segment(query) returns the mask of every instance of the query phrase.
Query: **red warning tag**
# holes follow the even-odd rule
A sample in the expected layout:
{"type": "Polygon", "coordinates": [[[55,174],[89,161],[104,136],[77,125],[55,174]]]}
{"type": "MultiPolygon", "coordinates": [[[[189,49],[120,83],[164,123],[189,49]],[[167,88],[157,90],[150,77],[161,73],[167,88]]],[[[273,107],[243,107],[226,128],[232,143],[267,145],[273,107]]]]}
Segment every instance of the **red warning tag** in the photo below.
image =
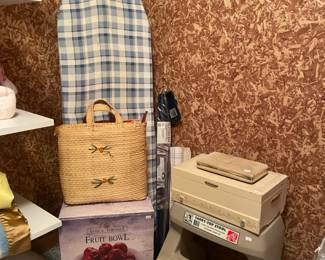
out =
{"type": "Polygon", "coordinates": [[[232,243],[236,244],[238,243],[239,235],[238,233],[233,231],[229,229],[228,228],[227,239],[228,241],[232,243]]]}

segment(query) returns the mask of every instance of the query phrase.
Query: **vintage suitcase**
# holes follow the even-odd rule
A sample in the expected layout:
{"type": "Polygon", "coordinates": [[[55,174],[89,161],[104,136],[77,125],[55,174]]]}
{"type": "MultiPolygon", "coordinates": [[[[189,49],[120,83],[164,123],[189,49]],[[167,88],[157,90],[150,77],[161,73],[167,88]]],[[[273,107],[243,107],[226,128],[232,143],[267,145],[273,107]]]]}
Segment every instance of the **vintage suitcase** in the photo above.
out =
{"type": "Polygon", "coordinates": [[[277,216],[283,212],[285,204],[288,184],[288,179],[286,175],[273,172],[269,172],[265,177],[253,184],[249,184],[206,171],[196,168],[198,156],[172,168],[172,196],[173,200],[201,211],[257,234],[258,234],[277,216]]]}

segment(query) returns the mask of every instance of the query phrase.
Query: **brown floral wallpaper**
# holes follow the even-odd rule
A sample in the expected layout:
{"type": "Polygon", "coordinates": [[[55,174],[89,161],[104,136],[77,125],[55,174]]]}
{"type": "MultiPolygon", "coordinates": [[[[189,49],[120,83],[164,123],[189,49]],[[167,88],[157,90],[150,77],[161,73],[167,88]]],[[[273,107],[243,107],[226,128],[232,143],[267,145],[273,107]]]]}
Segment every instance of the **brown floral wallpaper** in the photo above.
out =
{"type": "MultiPolygon", "coordinates": [[[[18,89],[17,107],[55,119],[56,124],[61,124],[60,83],[57,39],[56,16],[59,6],[59,1],[45,1],[41,4],[38,3],[0,7],[0,62],[4,65],[8,78],[15,83],[18,89]]],[[[11,186],[18,192],[52,212],[57,213],[60,206],[62,197],[59,183],[58,170],[57,150],[53,127],[0,137],[0,171],[7,173],[11,186]]]]}
{"type": "MultiPolygon", "coordinates": [[[[325,233],[325,119],[325,2],[318,0],[277,0],[273,1],[259,0],[195,0],[190,1],[168,0],[143,0],[152,27],[154,54],[155,84],[158,92],[166,87],[175,91],[178,97],[184,122],[173,130],[174,144],[188,146],[196,153],[218,150],[267,163],[272,169],[289,175],[290,185],[285,217],[287,229],[284,260],[309,260],[325,233]]],[[[59,6],[59,0],[43,0],[42,4],[30,4],[0,8],[0,62],[5,65],[9,77],[19,88],[18,107],[54,118],[57,125],[61,123],[61,113],[56,24],[56,16],[59,6]]],[[[11,184],[15,190],[52,212],[57,212],[61,202],[61,194],[58,177],[56,140],[53,136],[53,128],[0,137],[0,170],[8,173],[11,184]]]]}
{"type": "Polygon", "coordinates": [[[311,254],[325,234],[325,58],[325,2],[314,0],[298,1],[277,0],[273,1],[257,0],[206,0],[184,1],[174,0],[158,1],[144,0],[152,27],[154,51],[155,84],[158,92],[166,88],[174,90],[178,98],[184,122],[173,130],[173,144],[191,147],[195,154],[203,152],[220,151],[267,163],[272,169],[289,175],[290,185],[286,211],[284,215],[287,229],[284,259],[291,260],[308,260],[313,258],[311,254]]]}

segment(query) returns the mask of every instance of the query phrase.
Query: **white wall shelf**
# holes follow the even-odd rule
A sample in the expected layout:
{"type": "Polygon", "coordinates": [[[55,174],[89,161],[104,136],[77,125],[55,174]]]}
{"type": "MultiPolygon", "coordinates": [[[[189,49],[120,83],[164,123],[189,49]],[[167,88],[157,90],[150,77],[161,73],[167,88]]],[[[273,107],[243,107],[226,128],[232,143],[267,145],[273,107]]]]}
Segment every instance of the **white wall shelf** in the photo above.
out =
{"type": "Polygon", "coordinates": [[[40,2],[43,0],[0,0],[0,6],[3,5],[7,5],[22,4],[27,3],[40,2]]]}
{"type": "MultiPolygon", "coordinates": [[[[18,207],[21,211],[28,221],[30,227],[31,235],[32,240],[42,236],[49,232],[59,228],[62,224],[60,220],[38,206],[30,201],[15,193],[15,200],[18,207]]],[[[49,118],[28,112],[23,110],[17,109],[15,116],[13,118],[6,120],[0,120],[0,136],[31,130],[52,126],[54,125],[54,120],[49,118]]]]}
{"type": "Polygon", "coordinates": [[[49,118],[45,117],[22,110],[18,109],[17,110],[15,115],[13,118],[5,120],[0,120],[0,136],[5,135],[21,132],[35,129],[47,127],[55,125],[54,124],[54,120],[49,118]]]}
{"type": "Polygon", "coordinates": [[[31,235],[31,241],[46,234],[62,226],[62,222],[60,220],[44,210],[35,204],[19,195],[20,194],[15,194],[15,201],[18,207],[21,211],[28,221],[30,227],[31,235]]]}

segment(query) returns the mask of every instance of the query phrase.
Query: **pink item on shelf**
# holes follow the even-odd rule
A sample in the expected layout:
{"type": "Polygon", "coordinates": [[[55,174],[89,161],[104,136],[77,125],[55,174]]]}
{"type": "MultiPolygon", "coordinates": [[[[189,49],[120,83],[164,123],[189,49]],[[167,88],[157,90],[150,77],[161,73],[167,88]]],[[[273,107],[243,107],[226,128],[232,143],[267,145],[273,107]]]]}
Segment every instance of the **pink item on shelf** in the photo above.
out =
{"type": "Polygon", "coordinates": [[[14,115],[16,111],[16,100],[15,91],[12,89],[4,86],[0,86],[0,119],[8,119],[14,116],[14,115]]]}
{"type": "Polygon", "coordinates": [[[7,78],[6,79],[6,80],[0,84],[2,85],[13,90],[16,95],[18,91],[15,85],[7,78]]]}
{"type": "Polygon", "coordinates": [[[0,83],[4,82],[6,79],[5,75],[4,70],[1,64],[0,65],[0,83]]]}
{"type": "Polygon", "coordinates": [[[17,90],[16,86],[7,78],[3,68],[1,64],[0,65],[0,85],[7,87],[11,89],[15,92],[16,95],[18,91],[17,90]]]}

